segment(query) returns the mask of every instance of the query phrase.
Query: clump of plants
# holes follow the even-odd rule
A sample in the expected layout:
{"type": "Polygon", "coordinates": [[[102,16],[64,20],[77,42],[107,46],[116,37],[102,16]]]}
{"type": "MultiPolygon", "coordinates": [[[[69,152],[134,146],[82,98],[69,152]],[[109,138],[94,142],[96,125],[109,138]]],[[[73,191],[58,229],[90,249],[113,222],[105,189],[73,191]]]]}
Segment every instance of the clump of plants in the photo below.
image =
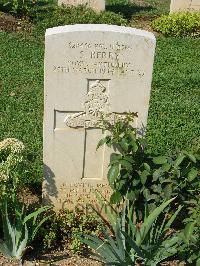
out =
{"type": "Polygon", "coordinates": [[[172,156],[156,155],[148,153],[147,144],[144,137],[133,127],[135,114],[129,113],[122,119],[118,119],[113,123],[106,117],[104,117],[101,125],[106,136],[100,140],[97,148],[105,144],[114,150],[111,156],[108,174],[108,181],[113,191],[109,203],[100,197],[100,202],[105,208],[105,212],[112,227],[103,232],[103,239],[96,236],[86,235],[79,235],[80,240],[95,250],[107,265],[131,265],[134,263],[144,263],[141,265],[155,265],[175,257],[180,260],[184,260],[193,265],[199,265],[200,261],[200,256],[198,248],[199,244],[199,232],[200,226],[199,221],[200,217],[198,204],[200,197],[200,156],[199,151],[195,154],[185,151],[173,154],[172,156]]]}
{"type": "Polygon", "coordinates": [[[31,211],[27,208],[24,205],[18,198],[18,192],[20,181],[19,171],[20,165],[23,161],[23,157],[24,147],[23,143],[16,139],[12,138],[8,138],[0,142],[0,216],[2,226],[1,230],[0,251],[3,255],[9,258],[18,260],[21,262],[23,256],[27,248],[32,242],[35,238],[38,231],[41,226],[49,217],[47,215],[43,218],[40,216],[50,208],[48,207],[41,207],[31,211]]]}
{"type": "Polygon", "coordinates": [[[83,235],[79,234],[78,236],[81,241],[96,250],[103,262],[107,265],[121,265],[125,266],[130,265],[149,265],[153,266],[160,265],[159,263],[173,256],[178,252],[179,242],[178,236],[171,230],[171,226],[179,212],[180,208],[170,218],[165,211],[165,219],[161,222],[160,218],[163,212],[166,208],[174,199],[164,202],[159,206],[150,214],[145,216],[143,220],[138,220],[138,218],[133,211],[127,200],[125,200],[123,206],[120,211],[116,211],[108,202],[104,202],[102,205],[108,217],[111,227],[104,230],[103,234],[103,238],[86,234],[83,235]]]}
{"type": "Polygon", "coordinates": [[[36,1],[32,0],[1,0],[0,3],[0,8],[4,11],[8,12],[15,15],[22,16],[26,16],[31,8],[37,3],[37,0],[36,1]]]}
{"type": "Polygon", "coordinates": [[[199,37],[200,35],[200,12],[177,12],[179,13],[175,13],[168,15],[164,15],[156,19],[152,22],[152,26],[154,30],[161,33],[166,36],[186,36],[199,37]]]}
{"type": "Polygon", "coordinates": [[[48,10],[43,9],[43,12],[38,13],[36,9],[29,14],[31,19],[36,25],[36,31],[40,33],[44,34],[44,31],[48,28],[65,25],[82,24],[109,24],[120,25],[124,26],[128,24],[127,20],[121,15],[111,12],[106,11],[98,13],[91,9],[81,5],[76,7],[74,6],[69,6],[55,7],[51,6],[46,9],[48,10]]]}
{"type": "Polygon", "coordinates": [[[138,134],[137,130],[133,126],[134,118],[134,114],[128,114],[123,120],[119,120],[113,124],[106,119],[102,122],[103,131],[108,132],[107,136],[100,141],[98,147],[106,143],[109,147],[113,147],[115,152],[112,153],[110,160],[108,175],[108,181],[113,191],[110,200],[112,204],[118,204],[126,198],[132,202],[136,212],[140,213],[141,217],[143,216],[145,211],[150,212],[162,202],[176,196],[175,204],[185,206],[185,208],[199,198],[200,192],[200,154],[198,153],[194,154],[190,152],[184,151],[178,153],[171,156],[148,154],[147,144],[144,137],[138,134]]]}
{"type": "Polygon", "coordinates": [[[81,252],[84,247],[81,242],[76,235],[77,233],[92,234],[97,236],[101,234],[103,226],[102,220],[94,213],[87,213],[87,214],[80,210],[72,211],[66,210],[62,210],[57,213],[54,213],[48,221],[41,230],[44,237],[44,241],[43,239],[45,249],[51,249],[59,247],[60,248],[67,248],[73,253],[81,252]]]}

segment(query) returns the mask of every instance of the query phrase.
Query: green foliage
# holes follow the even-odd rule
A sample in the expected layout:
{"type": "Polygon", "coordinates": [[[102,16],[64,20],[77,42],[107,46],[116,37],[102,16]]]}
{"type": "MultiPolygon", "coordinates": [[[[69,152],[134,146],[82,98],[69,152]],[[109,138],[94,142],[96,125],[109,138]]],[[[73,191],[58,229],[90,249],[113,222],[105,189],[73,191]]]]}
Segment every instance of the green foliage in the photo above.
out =
{"type": "MultiPolygon", "coordinates": [[[[24,146],[22,142],[16,139],[12,138],[8,138],[3,140],[0,142],[0,200],[3,200],[4,198],[8,199],[8,198],[12,200],[12,197],[15,196],[17,190],[19,186],[20,181],[19,176],[19,172],[20,164],[22,163],[23,159],[24,146]]],[[[1,206],[1,201],[0,204],[1,206]]]]}
{"type": "MultiPolygon", "coordinates": [[[[180,149],[190,149],[194,151],[200,146],[200,128],[199,124],[200,110],[200,98],[199,59],[200,55],[199,40],[187,38],[162,38],[158,37],[151,95],[149,112],[147,133],[148,149],[152,152],[160,154],[165,154],[171,150],[180,149]]],[[[17,33],[8,34],[4,32],[0,32],[0,52],[1,56],[0,73],[0,88],[1,92],[0,117],[0,139],[7,138],[17,138],[23,141],[26,148],[24,173],[20,176],[23,183],[35,187],[39,187],[41,183],[43,174],[42,169],[42,127],[43,105],[43,67],[44,47],[43,42],[39,42],[35,38],[17,33]]]]}
{"type": "Polygon", "coordinates": [[[154,16],[160,14],[165,14],[169,13],[170,0],[145,0],[141,1],[133,0],[132,1],[128,0],[107,0],[106,3],[106,9],[109,10],[114,11],[114,12],[123,14],[125,18],[131,18],[131,16],[134,20],[137,15],[141,16],[143,15],[146,17],[144,18],[154,16]]]}
{"type": "Polygon", "coordinates": [[[24,152],[24,160],[22,163],[20,179],[24,185],[31,185],[34,187],[38,187],[41,183],[43,174],[42,161],[42,125],[43,103],[43,50],[40,44],[21,35],[14,35],[1,32],[0,35],[1,48],[0,84],[1,96],[0,113],[2,114],[0,117],[0,139],[9,138],[16,138],[21,140],[24,144],[26,148],[24,152]]]}
{"type": "Polygon", "coordinates": [[[199,221],[200,217],[199,216],[197,221],[187,222],[184,229],[178,235],[179,238],[182,243],[183,243],[179,249],[179,257],[184,260],[193,265],[199,266],[200,252],[199,248],[200,244],[200,225],[199,221]]]}
{"type": "Polygon", "coordinates": [[[188,211],[189,210],[187,218],[184,220],[185,226],[185,227],[178,235],[183,244],[180,248],[179,253],[180,251],[180,258],[192,264],[198,266],[200,262],[198,261],[200,258],[200,253],[199,249],[200,243],[200,195],[197,200],[191,200],[189,203],[188,211]]]}
{"type": "Polygon", "coordinates": [[[0,8],[4,11],[6,11],[12,13],[16,15],[24,16],[27,15],[28,11],[32,8],[35,3],[36,5],[36,1],[32,0],[0,0],[0,8]]]}
{"type": "Polygon", "coordinates": [[[103,233],[103,239],[98,237],[84,234],[79,235],[79,239],[97,252],[106,265],[130,265],[135,264],[138,259],[142,260],[147,265],[154,265],[154,266],[177,253],[178,237],[172,234],[167,234],[180,209],[169,219],[165,219],[161,225],[157,224],[157,220],[166,207],[174,200],[172,199],[163,203],[158,207],[148,216],[146,216],[143,222],[136,220],[134,215],[128,206],[123,206],[122,211],[118,213],[113,210],[111,205],[107,202],[102,201],[102,208],[104,205],[104,210],[110,223],[112,226],[112,230],[114,234],[114,238],[110,236],[110,232],[106,229],[103,233]],[[131,212],[133,215],[130,215],[131,212]]]}
{"type": "Polygon", "coordinates": [[[147,134],[146,136],[150,152],[156,154],[170,154],[170,151],[189,149],[194,151],[194,152],[200,148],[200,126],[199,122],[200,112],[200,95],[199,62],[198,58],[200,57],[199,39],[185,38],[170,38],[158,37],[157,42],[156,55],[155,59],[153,79],[147,128],[147,134]]]}
{"type": "Polygon", "coordinates": [[[27,215],[25,213],[24,207],[20,208],[20,204],[15,204],[14,209],[14,214],[9,218],[8,212],[7,201],[4,201],[1,206],[2,218],[4,238],[4,241],[0,242],[0,252],[5,256],[10,258],[14,258],[18,260],[21,260],[24,253],[28,245],[34,240],[39,229],[45,221],[50,218],[46,215],[42,220],[39,216],[45,212],[50,208],[48,207],[42,207],[31,213],[27,215]]]}
{"type": "Polygon", "coordinates": [[[168,15],[164,15],[159,18],[158,18],[152,22],[152,25],[153,29],[167,36],[188,36],[199,37],[200,35],[200,12],[177,12],[179,13],[175,13],[168,15]]]}
{"type": "Polygon", "coordinates": [[[48,28],[65,25],[80,24],[106,24],[123,25],[127,25],[127,20],[123,18],[120,14],[116,14],[112,12],[103,12],[97,13],[93,10],[84,6],[64,6],[62,7],[53,7],[55,8],[49,7],[51,12],[47,12],[47,11],[41,14],[37,12],[37,9],[31,13],[31,11],[29,15],[36,25],[35,34],[44,35],[45,30],[48,28]]]}
{"type": "Polygon", "coordinates": [[[54,213],[50,220],[45,225],[42,231],[42,235],[44,235],[44,248],[49,249],[59,246],[65,246],[73,252],[75,253],[81,251],[82,247],[80,240],[76,237],[76,233],[81,232],[88,234],[89,233],[96,235],[100,235],[103,224],[96,214],[85,214],[80,211],[72,212],[65,210],[63,210],[57,213],[54,213]]]}
{"type": "MultiPolygon", "coordinates": [[[[28,231],[26,223],[23,225],[21,219],[17,219],[17,221],[20,221],[20,224],[17,223],[13,226],[12,226],[8,217],[7,208],[7,204],[4,209],[5,213],[2,216],[3,225],[4,237],[4,241],[0,243],[0,251],[5,257],[19,259],[17,260],[21,260],[27,246],[28,242],[28,231]]],[[[20,212],[18,215],[22,216],[21,215],[20,212]]]]}
{"type": "Polygon", "coordinates": [[[98,146],[102,146],[105,142],[109,147],[113,147],[116,152],[111,155],[109,171],[108,172],[108,181],[114,193],[111,196],[111,204],[119,204],[123,199],[127,198],[133,203],[135,210],[140,215],[144,216],[144,206],[146,206],[149,213],[164,200],[176,197],[176,202],[180,205],[188,203],[193,204],[190,201],[198,199],[200,191],[200,175],[199,171],[200,167],[200,155],[189,153],[185,151],[181,152],[176,156],[155,156],[148,153],[145,141],[143,137],[137,136],[136,129],[132,126],[133,122],[132,114],[128,114],[123,120],[119,120],[113,125],[104,118],[102,126],[107,133],[107,136],[101,140],[98,146]]]}
{"type": "Polygon", "coordinates": [[[23,143],[16,139],[12,138],[7,138],[0,142],[0,208],[1,218],[3,226],[3,236],[4,240],[0,242],[0,250],[4,256],[21,260],[27,246],[29,244],[33,241],[41,225],[50,217],[46,216],[42,219],[39,218],[40,215],[47,211],[50,207],[42,207],[26,215],[25,209],[19,201],[17,193],[21,182],[20,177],[19,165],[23,162],[24,147],[23,143]]]}

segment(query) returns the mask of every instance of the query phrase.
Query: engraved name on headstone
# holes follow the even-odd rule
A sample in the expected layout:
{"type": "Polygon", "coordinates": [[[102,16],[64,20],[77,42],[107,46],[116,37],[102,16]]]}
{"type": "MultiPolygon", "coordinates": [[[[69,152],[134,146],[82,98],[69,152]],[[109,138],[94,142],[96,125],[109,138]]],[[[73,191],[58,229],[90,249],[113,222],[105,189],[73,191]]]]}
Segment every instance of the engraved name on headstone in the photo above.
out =
{"type": "Polygon", "coordinates": [[[58,5],[75,5],[73,6],[82,5],[86,5],[86,6],[91,8],[98,12],[101,11],[105,10],[105,0],[58,0],[58,5]]]}
{"type": "Polygon", "coordinates": [[[51,201],[57,209],[66,207],[71,208],[88,202],[92,204],[96,202],[93,190],[98,190],[107,198],[111,190],[107,184],[107,171],[111,151],[105,145],[96,151],[97,142],[102,138],[102,131],[98,125],[102,114],[109,114],[108,119],[113,123],[127,112],[138,112],[138,117],[134,124],[139,128],[146,126],[151,85],[155,45],[155,38],[153,34],[148,32],[125,27],[102,25],[73,25],[48,29],[46,33],[45,46],[45,86],[44,119],[44,155],[45,181],[43,186],[45,199],[51,201]]]}
{"type": "Polygon", "coordinates": [[[171,0],[170,11],[170,13],[176,12],[187,11],[200,11],[200,0],[171,0]]]}

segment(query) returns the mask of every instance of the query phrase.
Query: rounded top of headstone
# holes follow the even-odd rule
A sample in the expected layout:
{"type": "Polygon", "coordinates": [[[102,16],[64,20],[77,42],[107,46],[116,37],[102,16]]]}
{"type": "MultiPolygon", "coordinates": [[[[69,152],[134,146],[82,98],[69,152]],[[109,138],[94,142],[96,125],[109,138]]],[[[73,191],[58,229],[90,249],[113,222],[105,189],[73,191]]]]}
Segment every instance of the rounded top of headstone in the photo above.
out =
{"type": "Polygon", "coordinates": [[[149,38],[153,41],[156,41],[156,39],[153,33],[147,31],[129,27],[113,25],[101,24],[77,24],[73,25],[68,25],[50,28],[46,30],[45,36],[49,36],[51,35],[67,33],[72,32],[85,32],[83,31],[92,32],[109,32],[122,33],[140,36],[149,38]]]}

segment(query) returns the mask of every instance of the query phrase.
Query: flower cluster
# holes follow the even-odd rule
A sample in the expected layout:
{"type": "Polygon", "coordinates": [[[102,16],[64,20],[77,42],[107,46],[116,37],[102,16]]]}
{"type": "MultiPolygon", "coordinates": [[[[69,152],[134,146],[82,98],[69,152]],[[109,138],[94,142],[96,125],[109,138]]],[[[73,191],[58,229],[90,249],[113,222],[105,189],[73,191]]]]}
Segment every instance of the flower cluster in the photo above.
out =
{"type": "Polygon", "coordinates": [[[1,182],[5,182],[8,180],[11,169],[12,170],[21,162],[22,162],[23,157],[22,154],[24,150],[24,144],[20,141],[14,138],[7,138],[0,142],[0,180],[1,182]]]}
{"type": "Polygon", "coordinates": [[[24,148],[24,144],[20,141],[14,138],[8,138],[4,139],[4,140],[0,142],[0,154],[3,151],[9,151],[11,153],[17,153],[19,154],[23,152],[24,148]]]}

